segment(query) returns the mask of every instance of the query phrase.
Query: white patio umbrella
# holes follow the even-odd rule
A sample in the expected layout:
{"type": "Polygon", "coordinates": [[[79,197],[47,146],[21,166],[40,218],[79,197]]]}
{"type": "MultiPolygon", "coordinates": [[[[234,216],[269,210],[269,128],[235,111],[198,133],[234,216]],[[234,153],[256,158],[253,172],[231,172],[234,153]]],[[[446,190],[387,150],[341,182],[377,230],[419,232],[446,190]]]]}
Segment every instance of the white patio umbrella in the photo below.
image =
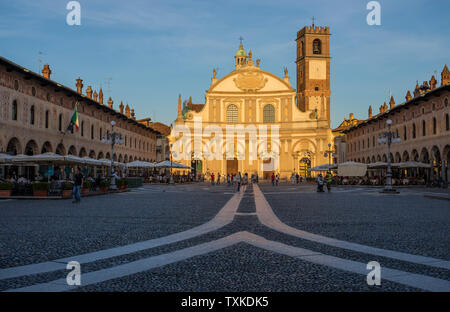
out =
{"type": "Polygon", "coordinates": [[[409,162],[404,162],[399,164],[399,168],[430,168],[432,167],[431,164],[424,163],[412,161],[407,161],[409,162]]]}
{"type": "Polygon", "coordinates": [[[166,160],[156,164],[155,167],[156,168],[168,168],[185,169],[191,169],[191,167],[189,166],[184,165],[179,163],[173,162],[166,160]]]}
{"type": "Polygon", "coordinates": [[[338,167],[334,164],[323,164],[321,165],[320,165],[307,169],[307,171],[327,171],[332,170],[337,168],[338,167]]]}
{"type": "Polygon", "coordinates": [[[125,164],[127,168],[154,168],[155,166],[154,164],[147,162],[137,160],[126,164],[125,164]]]}
{"type": "Polygon", "coordinates": [[[13,158],[16,157],[8,154],[0,153],[0,163],[11,163],[13,158]]]}
{"type": "Polygon", "coordinates": [[[367,165],[363,163],[355,162],[349,161],[351,162],[346,162],[338,164],[338,175],[340,176],[347,177],[356,177],[365,176],[365,175],[367,171],[367,165]]]}
{"type": "Polygon", "coordinates": [[[85,164],[89,165],[98,166],[102,166],[102,162],[100,161],[86,156],[86,157],[81,158],[84,160],[85,164]]]}
{"type": "Polygon", "coordinates": [[[73,155],[68,155],[64,156],[65,163],[76,164],[84,164],[86,163],[84,159],[80,157],[73,155]]]}
{"type": "Polygon", "coordinates": [[[28,156],[30,155],[22,155],[24,154],[14,156],[14,157],[11,162],[18,163],[61,163],[65,161],[64,156],[59,155],[54,153],[44,153],[42,154],[34,155],[28,156]]]}
{"type": "Polygon", "coordinates": [[[111,166],[111,160],[103,158],[98,160],[98,161],[102,163],[99,165],[104,166],[111,166]]]}
{"type": "MultiPolygon", "coordinates": [[[[366,166],[370,169],[381,169],[389,167],[387,162],[374,162],[376,163],[371,163],[366,166]]],[[[391,163],[391,167],[396,168],[398,168],[399,167],[401,163],[391,163]]]]}

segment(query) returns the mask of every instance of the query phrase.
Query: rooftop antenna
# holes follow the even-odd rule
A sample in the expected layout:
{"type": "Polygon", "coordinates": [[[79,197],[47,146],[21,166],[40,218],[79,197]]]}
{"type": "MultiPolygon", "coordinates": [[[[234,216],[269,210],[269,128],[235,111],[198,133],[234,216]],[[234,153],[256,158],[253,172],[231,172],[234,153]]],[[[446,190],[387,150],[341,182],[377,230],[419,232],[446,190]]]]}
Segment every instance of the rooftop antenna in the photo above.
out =
{"type": "Polygon", "coordinates": [[[240,43],[240,45],[244,44],[241,42],[245,39],[241,36],[239,37],[240,43]]]}
{"type": "Polygon", "coordinates": [[[38,74],[41,69],[42,67],[42,55],[43,55],[45,54],[41,51],[39,51],[38,54],[38,68],[37,72],[38,74]]]}
{"type": "Polygon", "coordinates": [[[107,88],[107,91],[110,97],[111,93],[111,85],[112,77],[108,77],[106,78],[105,79],[106,84],[107,88]]]}

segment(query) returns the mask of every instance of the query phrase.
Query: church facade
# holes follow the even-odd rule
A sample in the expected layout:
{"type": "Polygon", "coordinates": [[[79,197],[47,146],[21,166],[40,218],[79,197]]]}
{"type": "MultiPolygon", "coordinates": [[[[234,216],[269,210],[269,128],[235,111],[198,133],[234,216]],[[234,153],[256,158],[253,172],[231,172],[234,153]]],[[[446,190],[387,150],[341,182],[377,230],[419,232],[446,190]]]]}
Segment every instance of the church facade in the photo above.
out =
{"type": "Polygon", "coordinates": [[[277,172],[282,177],[289,177],[294,171],[306,177],[308,168],[329,162],[325,154],[329,144],[333,142],[333,137],[330,127],[330,76],[329,27],[308,26],[297,32],[297,91],[291,84],[287,69],[284,70],[284,77],[279,77],[262,69],[259,60],[253,60],[252,52],[244,49],[242,42],[234,57],[235,70],[221,78],[217,77],[214,69],[210,87],[205,94],[206,104],[193,104],[191,100],[182,107],[181,95],[178,102],[178,114],[169,137],[174,160],[193,167],[196,173],[235,174],[239,172],[258,175],[266,178],[277,172]]]}

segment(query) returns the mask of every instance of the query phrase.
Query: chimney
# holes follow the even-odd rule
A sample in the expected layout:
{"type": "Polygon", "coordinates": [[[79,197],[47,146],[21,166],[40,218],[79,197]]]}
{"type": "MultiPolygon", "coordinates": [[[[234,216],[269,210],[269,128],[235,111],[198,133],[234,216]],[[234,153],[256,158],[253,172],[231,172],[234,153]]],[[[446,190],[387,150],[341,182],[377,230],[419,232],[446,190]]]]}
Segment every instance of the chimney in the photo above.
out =
{"type": "Polygon", "coordinates": [[[390,109],[393,109],[395,106],[395,102],[393,96],[391,96],[389,104],[390,104],[390,109]]]}
{"type": "Polygon", "coordinates": [[[94,95],[94,100],[97,101],[98,99],[98,95],[96,91],[95,89],[94,93],[93,97],[94,95]]]}
{"type": "Polygon", "coordinates": [[[121,115],[122,113],[123,115],[124,107],[123,102],[121,100],[119,107],[121,115]]]}
{"type": "Polygon", "coordinates": [[[450,83],[450,73],[448,68],[446,64],[441,74],[441,86],[442,86],[446,85],[450,83]]]}
{"type": "Polygon", "coordinates": [[[130,118],[130,109],[128,103],[127,104],[125,109],[125,113],[128,118],[130,118]]]}
{"type": "Polygon", "coordinates": [[[412,96],[409,90],[408,91],[405,98],[407,100],[405,101],[409,101],[412,100],[412,96]]]}
{"type": "Polygon", "coordinates": [[[92,90],[91,86],[88,86],[86,90],[86,94],[88,98],[92,99],[92,90]]]}
{"type": "Polygon", "coordinates": [[[436,88],[437,82],[434,75],[431,77],[430,83],[429,81],[430,85],[430,89],[432,89],[432,90],[436,88]]]}
{"type": "Polygon", "coordinates": [[[112,101],[111,97],[109,97],[108,102],[108,104],[109,108],[113,109],[113,99],[112,101]]]}
{"type": "Polygon", "coordinates": [[[82,90],[83,86],[82,81],[83,81],[80,77],[76,80],[76,84],[77,92],[80,94],[82,94],[82,90]]]}
{"type": "Polygon", "coordinates": [[[101,104],[103,104],[103,95],[102,88],[100,88],[98,96],[99,96],[99,101],[97,101],[101,104]]]}
{"type": "Polygon", "coordinates": [[[52,72],[48,64],[45,64],[43,68],[42,73],[44,77],[44,78],[49,79],[50,79],[50,77],[52,72]]]}
{"type": "Polygon", "coordinates": [[[372,118],[372,108],[370,104],[369,108],[368,113],[369,118],[372,118]]]}

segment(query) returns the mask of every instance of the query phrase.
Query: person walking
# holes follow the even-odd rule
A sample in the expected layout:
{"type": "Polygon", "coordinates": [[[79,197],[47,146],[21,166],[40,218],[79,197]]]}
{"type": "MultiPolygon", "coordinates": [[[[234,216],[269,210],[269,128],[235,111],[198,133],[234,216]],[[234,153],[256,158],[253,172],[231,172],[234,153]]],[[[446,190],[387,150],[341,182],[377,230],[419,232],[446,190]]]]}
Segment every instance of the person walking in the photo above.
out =
{"type": "Polygon", "coordinates": [[[318,184],[317,192],[324,192],[323,188],[324,180],[322,174],[319,174],[317,180],[317,186],[318,184]]]}
{"type": "Polygon", "coordinates": [[[220,185],[221,181],[219,180],[221,180],[221,176],[220,171],[217,175],[217,185],[220,185]]]}
{"type": "Polygon", "coordinates": [[[332,191],[331,190],[332,176],[330,172],[328,172],[326,178],[326,184],[328,192],[332,191]]]}
{"type": "Polygon", "coordinates": [[[276,185],[277,187],[279,183],[279,179],[280,177],[278,173],[277,173],[275,179],[276,185]]]}
{"type": "Polygon", "coordinates": [[[211,185],[214,185],[214,182],[215,178],[214,173],[211,173],[211,185]]]}
{"type": "Polygon", "coordinates": [[[242,177],[240,171],[236,177],[237,179],[237,186],[238,184],[237,188],[238,193],[240,190],[242,177]]]}
{"type": "Polygon", "coordinates": [[[73,194],[74,201],[71,203],[79,203],[81,200],[81,188],[83,184],[83,175],[82,175],[79,167],[76,168],[76,173],[73,180],[74,181],[73,194]]]}
{"type": "Polygon", "coordinates": [[[275,175],[273,172],[271,176],[272,186],[275,186],[275,175]]]}

